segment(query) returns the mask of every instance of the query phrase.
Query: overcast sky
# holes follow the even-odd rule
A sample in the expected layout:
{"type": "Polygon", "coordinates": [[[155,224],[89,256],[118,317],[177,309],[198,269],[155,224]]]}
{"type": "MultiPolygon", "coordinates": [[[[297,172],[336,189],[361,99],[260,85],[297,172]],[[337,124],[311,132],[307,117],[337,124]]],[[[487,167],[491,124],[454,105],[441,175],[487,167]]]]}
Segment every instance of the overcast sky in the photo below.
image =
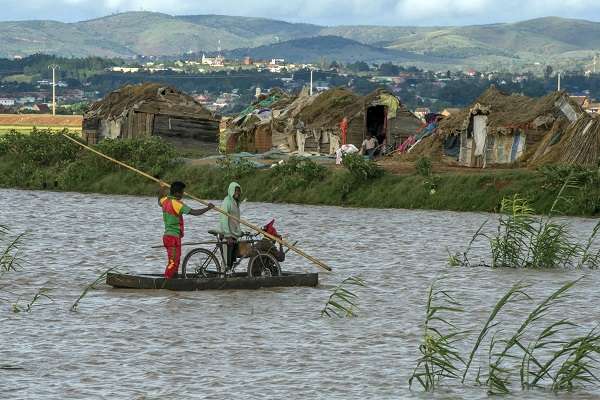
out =
{"type": "Polygon", "coordinates": [[[118,12],[143,10],[162,12],[174,15],[181,14],[219,14],[263,17],[298,22],[306,22],[325,25],[372,24],[391,25],[461,25],[516,21],[546,16],[560,16],[600,21],[600,0],[0,0],[0,20],[50,19],[70,22],[94,18],[118,12]]]}

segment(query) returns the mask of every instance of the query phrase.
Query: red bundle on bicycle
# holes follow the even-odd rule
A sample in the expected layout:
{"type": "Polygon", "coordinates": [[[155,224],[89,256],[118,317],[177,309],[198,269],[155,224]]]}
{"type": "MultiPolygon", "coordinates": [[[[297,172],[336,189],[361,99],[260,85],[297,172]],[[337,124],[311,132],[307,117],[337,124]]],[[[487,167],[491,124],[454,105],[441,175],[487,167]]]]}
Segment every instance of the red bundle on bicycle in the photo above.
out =
{"type": "Polygon", "coordinates": [[[281,238],[281,237],[278,233],[275,227],[274,228],[275,219],[272,219],[268,224],[263,227],[263,231],[264,231],[272,236],[279,238],[281,238]]]}

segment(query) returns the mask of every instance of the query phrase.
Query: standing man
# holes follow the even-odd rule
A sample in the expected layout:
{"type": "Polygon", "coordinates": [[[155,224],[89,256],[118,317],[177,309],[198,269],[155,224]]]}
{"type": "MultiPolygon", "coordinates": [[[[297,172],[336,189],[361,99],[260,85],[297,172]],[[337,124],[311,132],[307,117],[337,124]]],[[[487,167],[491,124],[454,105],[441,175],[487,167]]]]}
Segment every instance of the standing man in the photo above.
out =
{"type": "Polygon", "coordinates": [[[168,261],[164,274],[165,278],[170,279],[177,276],[181,257],[181,239],[184,235],[184,222],[183,215],[188,214],[198,216],[203,214],[214,207],[213,203],[209,203],[208,207],[200,209],[192,209],[186,205],[181,201],[186,185],[182,182],[173,182],[170,187],[170,194],[165,196],[165,187],[161,186],[158,199],[158,204],[162,209],[165,228],[163,239],[163,244],[167,251],[168,261]]]}
{"type": "Polygon", "coordinates": [[[220,228],[219,230],[227,242],[226,260],[228,269],[231,269],[236,258],[236,254],[238,245],[238,240],[243,234],[241,230],[239,221],[240,217],[241,186],[235,182],[231,182],[228,188],[228,193],[223,202],[222,209],[229,214],[230,214],[237,218],[238,220],[227,216],[223,214],[220,217],[220,228]]]}
{"type": "Polygon", "coordinates": [[[342,145],[348,144],[347,143],[347,137],[348,121],[347,117],[344,117],[340,123],[341,137],[342,141],[342,145]]]}

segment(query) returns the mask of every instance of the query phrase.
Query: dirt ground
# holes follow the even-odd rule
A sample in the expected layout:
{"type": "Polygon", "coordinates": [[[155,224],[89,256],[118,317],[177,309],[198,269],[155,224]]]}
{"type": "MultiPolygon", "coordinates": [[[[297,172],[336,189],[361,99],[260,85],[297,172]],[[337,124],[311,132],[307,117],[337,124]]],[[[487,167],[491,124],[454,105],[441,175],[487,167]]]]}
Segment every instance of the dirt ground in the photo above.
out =
{"type": "MultiPolygon", "coordinates": [[[[459,166],[455,164],[453,166],[452,161],[432,161],[432,172],[438,174],[488,174],[495,171],[499,172],[503,171],[528,170],[523,167],[518,168],[513,166],[509,167],[500,167],[496,166],[484,168],[472,168],[459,166]]],[[[402,160],[397,157],[378,158],[377,162],[383,169],[392,174],[397,175],[410,175],[416,173],[415,162],[402,160]]],[[[213,158],[209,159],[190,157],[187,162],[191,165],[198,166],[215,165],[217,160],[213,158]]],[[[335,159],[315,159],[314,161],[333,169],[342,169],[343,167],[335,164],[335,159]]],[[[268,165],[279,162],[279,159],[249,158],[252,160],[268,165]]]]}
{"type": "MultiPolygon", "coordinates": [[[[488,174],[495,171],[505,171],[509,170],[513,171],[518,170],[525,170],[528,168],[520,167],[500,167],[496,166],[484,168],[471,168],[461,166],[447,162],[432,161],[432,172],[435,173],[470,174],[488,174]]],[[[397,158],[386,158],[378,160],[378,164],[382,166],[387,172],[397,175],[406,175],[415,173],[415,162],[400,160],[397,158]]]]}

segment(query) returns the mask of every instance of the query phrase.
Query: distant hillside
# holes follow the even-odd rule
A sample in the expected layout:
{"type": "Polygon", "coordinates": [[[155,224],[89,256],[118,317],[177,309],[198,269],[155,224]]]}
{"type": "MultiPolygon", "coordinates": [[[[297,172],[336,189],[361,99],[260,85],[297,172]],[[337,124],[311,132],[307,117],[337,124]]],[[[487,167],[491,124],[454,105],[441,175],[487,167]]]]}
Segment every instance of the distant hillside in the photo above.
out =
{"type": "Polygon", "coordinates": [[[561,62],[572,67],[572,59],[588,63],[594,53],[600,51],[600,23],[596,22],[550,17],[508,24],[498,24],[456,27],[408,27],[352,26],[326,27],[265,19],[214,15],[178,16],[147,12],[129,12],[76,23],[45,21],[0,22],[0,57],[22,56],[40,52],[68,56],[81,56],[92,55],[126,57],[137,55],[175,56],[191,50],[192,52],[215,51],[219,46],[230,55],[247,54],[257,58],[277,56],[297,61],[312,61],[323,56],[341,61],[363,60],[372,62],[384,60],[401,63],[414,62],[441,67],[525,65],[529,63],[551,64],[561,62]]]}
{"type": "Polygon", "coordinates": [[[298,24],[281,21],[262,18],[239,17],[212,15],[199,15],[197,16],[181,16],[177,18],[200,25],[226,31],[239,37],[251,40],[257,46],[295,39],[309,37],[318,35],[322,27],[315,25],[298,23],[298,24]]]}
{"type": "Polygon", "coordinates": [[[335,36],[318,36],[316,37],[297,39],[279,43],[252,48],[240,49],[233,50],[226,53],[227,57],[240,58],[250,55],[255,58],[260,59],[283,58],[291,62],[300,63],[309,63],[324,58],[330,61],[334,60],[346,62],[352,62],[364,60],[369,60],[373,62],[409,60],[411,55],[400,52],[363,44],[356,41],[335,36]]]}

